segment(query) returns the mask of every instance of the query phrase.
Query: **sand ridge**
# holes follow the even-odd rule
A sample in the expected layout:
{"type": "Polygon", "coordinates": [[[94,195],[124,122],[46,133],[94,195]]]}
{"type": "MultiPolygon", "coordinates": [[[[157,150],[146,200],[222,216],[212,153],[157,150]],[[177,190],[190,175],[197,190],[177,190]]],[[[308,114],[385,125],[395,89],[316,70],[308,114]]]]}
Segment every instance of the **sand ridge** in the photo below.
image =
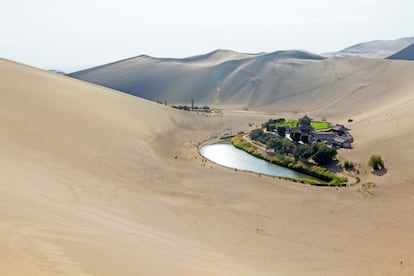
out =
{"type": "Polygon", "coordinates": [[[178,104],[190,104],[193,98],[198,105],[206,105],[225,108],[259,110],[270,112],[295,112],[302,113],[320,110],[327,116],[334,116],[335,111],[340,109],[343,116],[355,116],[370,110],[372,103],[393,102],[396,92],[399,96],[403,90],[414,84],[411,74],[414,64],[409,62],[378,59],[370,59],[358,57],[325,58],[297,51],[283,51],[237,60],[231,60],[215,65],[210,65],[208,59],[198,60],[196,64],[185,60],[172,60],[140,58],[103,66],[71,74],[71,76],[155,101],[166,101],[169,105],[178,104]],[[359,103],[349,110],[349,104],[359,103]],[[205,61],[206,65],[200,66],[205,61]]]}
{"type": "Polygon", "coordinates": [[[325,54],[328,56],[357,56],[371,58],[385,58],[394,54],[395,54],[413,43],[414,43],[414,37],[407,37],[393,40],[377,40],[356,44],[339,51],[325,54]]]}

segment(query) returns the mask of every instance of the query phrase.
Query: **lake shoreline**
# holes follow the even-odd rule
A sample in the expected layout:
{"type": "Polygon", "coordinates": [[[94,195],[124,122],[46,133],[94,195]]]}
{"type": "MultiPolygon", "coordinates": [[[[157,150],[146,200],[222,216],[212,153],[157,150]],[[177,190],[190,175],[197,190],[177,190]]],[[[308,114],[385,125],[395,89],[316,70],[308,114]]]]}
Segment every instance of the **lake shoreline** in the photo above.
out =
{"type": "MultiPolygon", "coordinates": [[[[253,156],[279,166],[284,167],[303,174],[308,175],[317,179],[317,181],[305,179],[300,179],[299,178],[299,182],[317,186],[347,186],[348,178],[339,177],[333,173],[321,167],[315,165],[311,166],[307,165],[301,161],[295,162],[297,161],[286,160],[283,156],[281,160],[279,157],[271,157],[267,155],[262,154],[257,151],[257,146],[252,144],[243,137],[243,134],[238,134],[231,139],[232,144],[237,148],[244,151],[253,156]]],[[[293,181],[297,183],[298,179],[294,178],[293,181]]]]}
{"type": "MultiPolygon", "coordinates": [[[[199,144],[198,149],[198,154],[204,159],[206,159],[213,163],[223,167],[237,171],[241,171],[255,174],[259,176],[266,176],[286,180],[292,182],[307,184],[318,186],[330,186],[330,183],[324,182],[320,179],[313,176],[291,168],[287,166],[281,166],[263,158],[260,158],[247,152],[244,150],[239,148],[232,143],[231,139],[213,139],[215,140],[206,141],[199,144]],[[203,152],[203,148],[220,144],[224,145],[228,145],[234,148],[235,150],[240,151],[252,158],[257,160],[249,160],[249,163],[253,161],[254,162],[258,161],[263,162],[262,164],[255,164],[252,163],[252,168],[247,169],[242,166],[241,164],[241,168],[239,162],[235,162],[238,164],[227,164],[228,160],[220,162],[216,159],[209,157],[207,152],[203,152]],[[264,166],[263,163],[267,163],[264,166]],[[264,167],[259,167],[263,165],[264,167]],[[289,172],[293,174],[287,173],[289,172]]],[[[238,156],[238,161],[246,161],[242,156],[238,156]]],[[[222,150],[226,150],[224,147],[222,150]]],[[[217,152],[215,155],[217,156],[217,152]]]]}

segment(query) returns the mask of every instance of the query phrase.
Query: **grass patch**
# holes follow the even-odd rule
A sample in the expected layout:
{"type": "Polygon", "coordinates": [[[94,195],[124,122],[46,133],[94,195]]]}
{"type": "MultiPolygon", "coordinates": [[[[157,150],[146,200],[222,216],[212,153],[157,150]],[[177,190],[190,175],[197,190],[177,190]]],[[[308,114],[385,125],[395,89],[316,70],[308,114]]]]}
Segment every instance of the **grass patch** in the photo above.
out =
{"type": "Polygon", "coordinates": [[[373,195],[374,195],[374,194],[371,189],[375,187],[376,185],[372,182],[365,182],[367,183],[363,183],[360,188],[357,189],[357,191],[362,193],[365,196],[369,195],[367,194],[373,195]]]}
{"type": "MultiPolygon", "coordinates": [[[[330,122],[318,121],[313,121],[312,120],[311,125],[315,130],[320,130],[329,128],[331,125],[331,123],[330,122]]],[[[289,120],[282,123],[271,124],[276,128],[279,127],[286,127],[293,128],[297,127],[298,123],[298,120],[289,120]]]]}
{"type": "Polygon", "coordinates": [[[286,127],[286,126],[290,128],[294,128],[297,127],[298,121],[299,120],[290,120],[286,121],[282,123],[280,123],[274,124],[275,128],[280,127],[286,127]]]}
{"type": "Polygon", "coordinates": [[[365,189],[369,189],[375,187],[375,184],[372,182],[365,182],[367,183],[363,183],[361,186],[361,188],[367,190],[365,189]]]}
{"type": "Polygon", "coordinates": [[[312,120],[311,125],[315,130],[320,130],[329,128],[331,125],[331,123],[329,122],[317,121],[313,121],[312,120]]]}

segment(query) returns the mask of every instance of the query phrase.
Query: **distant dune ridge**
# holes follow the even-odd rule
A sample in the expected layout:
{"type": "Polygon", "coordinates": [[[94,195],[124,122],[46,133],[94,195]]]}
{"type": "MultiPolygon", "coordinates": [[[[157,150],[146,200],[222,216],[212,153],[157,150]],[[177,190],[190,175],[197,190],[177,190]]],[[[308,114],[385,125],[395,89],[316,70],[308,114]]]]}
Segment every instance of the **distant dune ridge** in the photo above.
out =
{"type": "Polygon", "coordinates": [[[414,42],[414,37],[407,37],[394,40],[378,40],[367,42],[357,44],[346,48],[341,51],[323,54],[325,56],[355,56],[375,58],[385,58],[392,55],[408,46],[414,42]]]}
{"type": "Polygon", "coordinates": [[[414,60],[414,43],[412,44],[398,52],[388,57],[387,58],[387,59],[400,60],[414,60]]]}
{"type": "Polygon", "coordinates": [[[282,51],[258,55],[246,55],[228,51],[216,51],[207,55],[184,59],[161,59],[145,56],[141,56],[89,69],[71,74],[70,76],[101,85],[154,101],[165,101],[169,104],[190,104],[193,98],[197,104],[218,107],[233,107],[265,110],[296,111],[316,110],[326,106],[342,109],[344,101],[353,102],[352,97],[365,97],[359,106],[346,112],[351,116],[363,110],[365,104],[369,103],[370,93],[382,93],[390,90],[389,78],[397,78],[404,82],[411,78],[411,72],[398,70],[398,65],[383,59],[369,59],[357,57],[327,58],[300,51],[282,51]],[[306,106],[296,104],[306,100],[306,106]]]}
{"type": "Polygon", "coordinates": [[[356,57],[323,57],[299,51],[285,51],[266,54],[243,54],[221,50],[187,59],[163,59],[141,56],[79,72],[77,77],[107,83],[152,100],[157,99],[190,104],[192,97],[199,103],[209,103],[225,108],[222,117],[179,111],[157,103],[104,87],[6,60],[0,58],[0,275],[322,275],[414,275],[414,190],[412,165],[414,161],[414,62],[356,57]],[[251,130],[270,118],[297,118],[305,113],[315,119],[325,118],[350,128],[355,141],[353,150],[340,150],[337,158],[358,163],[360,183],[348,173],[350,186],[343,188],[320,188],[221,167],[202,158],[198,153],[198,145],[225,134],[251,130]],[[371,154],[381,154],[387,170],[377,175],[372,173],[366,162],[371,154]],[[240,111],[242,107],[250,107],[250,112],[240,111]],[[365,190],[370,182],[376,185],[365,190]]]}
{"type": "Polygon", "coordinates": [[[206,55],[182,59],[160,59],[147,56],[140,56],[70,74],[70,76],[152,100],[165,100],[170,103],[182,103],[189,102],[193,97],[196,101],[216,105],[226,104],[232,102],[238,105],[248,105],[253,106],[257,93],[252,95],[250,91],[256,91],[263,88],[263,81],[261,74],[267,80],[272,80],[272,84],[264,83],[268,86],[273,84],[279,79],[294,71],[308,60],[323,60],[321,56],[299,51],[280,51],[272,53],[256,55],[235,53],[231,51],[219,50],[206,55]],[[281,71],[283,74],[272,79],[270,74],[276,74],[281,71]],[[288,62],[292,59],[297,61],[288,62]]]}
{"type": "Polygon", "coordinates": [[[219,49],[214,51],[213,51],[204,55],[195,56],[181,59],[168,59],[171,61],[175,61],[179,62],[179,61],[196,63],[200,62],[200,65],[215,65],[231,60],[238,60],[245,59],[261,55],[262,54],[251,54],[241,53],[229,50],[219,49]]]}

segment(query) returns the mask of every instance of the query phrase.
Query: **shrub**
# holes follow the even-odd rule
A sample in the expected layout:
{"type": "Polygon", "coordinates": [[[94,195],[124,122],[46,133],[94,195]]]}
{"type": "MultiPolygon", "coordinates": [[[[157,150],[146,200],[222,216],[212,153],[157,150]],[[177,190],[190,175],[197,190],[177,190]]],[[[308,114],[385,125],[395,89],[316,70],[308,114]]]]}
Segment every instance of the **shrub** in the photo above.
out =
{"type": "Polygon", "coordinates": [[[367,164],[375,170],[379,170],[385,168],[384,163],[380,155],[372,155],[369,160],[367,164]]]}
{"type": "Polygon", "coordinates": [[[254,140],[258,140],[261,136],[263,136],[264,133],[262,129],[256,129],[252,130],[250,134],[250,138],[254,140]]]}
{"type": "Polygon", "coordinates": [[[245,151],[252,154],[256,154],[257,156],[257,147],[243,140],[242,135],[238,134],[240,135],[234,136],[231,140],[232,144],[236,147],[245,151]]]}
{"type": "Polygon", "coordinates": [[[353,162],[352,164],[352,162],[347,160],[347,161],[344,162],[344,166],[345,170],[349,171],[353,171],[355,170],[355,166],[353,162]]]}

